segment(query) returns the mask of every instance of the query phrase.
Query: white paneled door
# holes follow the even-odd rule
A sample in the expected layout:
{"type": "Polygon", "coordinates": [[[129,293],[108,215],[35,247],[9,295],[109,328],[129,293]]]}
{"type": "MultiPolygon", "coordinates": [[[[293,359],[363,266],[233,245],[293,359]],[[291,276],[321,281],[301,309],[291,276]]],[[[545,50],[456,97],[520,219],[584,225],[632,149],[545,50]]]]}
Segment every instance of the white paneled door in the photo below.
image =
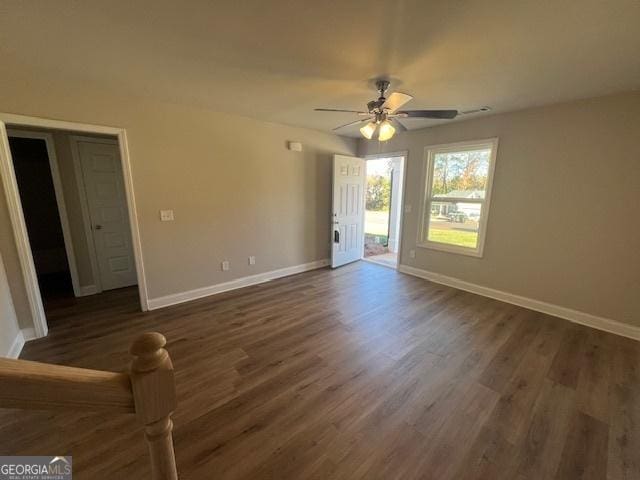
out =
{"type": "Polygon", "coordinates": [[[86,195],[102,290],[106,290],[135,285],[137,281],[126,198],[124,189],[122,167],[117,143],[97,143],[86,141],[78,141],[78,147],[86,195]]]}
{"type": "Polygon", "coordinates": [[[333,176],[332,246],[332,267],[337,267],[361,259],[363,254],[364,233],[363,235],[364,219],[365,164],[363,159],[339,155],[334,155],[333,176]]]}

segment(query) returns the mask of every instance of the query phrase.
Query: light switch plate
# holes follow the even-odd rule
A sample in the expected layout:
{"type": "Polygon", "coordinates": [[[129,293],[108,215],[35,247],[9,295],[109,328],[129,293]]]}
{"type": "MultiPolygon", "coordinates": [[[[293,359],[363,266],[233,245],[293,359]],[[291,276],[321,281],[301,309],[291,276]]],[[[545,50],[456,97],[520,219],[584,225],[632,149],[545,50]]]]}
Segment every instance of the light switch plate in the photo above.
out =
{"type": "Polygon", "coordinates": [[[221,267],[222,271],[229,271],[230,267],[229,261],[225,261],[227,260],[221,262],[221,267]]]}
{"type": "Polygon", "coordinates": [[[256,257],[254,256],[250,256],[249,255],[248,260],[249,265],[255,265],[256,263],[256,257]]]}
{"type": "Polygon", "coordinates": [[[405,205],[404,209],[405,213],[411,213],[412,209],[412,205],[405,205]]]}
{"type": "Polygon", "coordinates": [[[160,210],[160,217],[161,221],[174,221],[174,211],[172,210],[160,210]]]}

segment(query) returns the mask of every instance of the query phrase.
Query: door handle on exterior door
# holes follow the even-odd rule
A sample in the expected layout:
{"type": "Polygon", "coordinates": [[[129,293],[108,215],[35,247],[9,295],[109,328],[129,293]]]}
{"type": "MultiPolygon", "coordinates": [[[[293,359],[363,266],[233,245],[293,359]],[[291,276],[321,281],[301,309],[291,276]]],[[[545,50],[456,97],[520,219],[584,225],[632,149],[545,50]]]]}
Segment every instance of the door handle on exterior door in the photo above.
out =
{"type": "Polygon", "coordinates": [[[334,243],[340,243],[340,238],[339,240],[340,234],[341,233],[337,230],[334,230],[334,243]]]}
{"type": "Polygon", "coordinates": [[[102,225],[96,224],[94,227],[95,230],[101,230],[103,228],[102,225]]]}

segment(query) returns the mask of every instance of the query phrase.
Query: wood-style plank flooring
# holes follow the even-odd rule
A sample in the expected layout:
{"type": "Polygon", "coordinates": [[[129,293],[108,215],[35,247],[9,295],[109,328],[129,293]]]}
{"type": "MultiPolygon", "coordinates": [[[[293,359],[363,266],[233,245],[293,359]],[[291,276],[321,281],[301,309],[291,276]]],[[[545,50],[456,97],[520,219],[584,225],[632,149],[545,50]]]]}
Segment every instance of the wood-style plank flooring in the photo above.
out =
{"type": "MultiPolygon", "coordinates": [[[[165,334],[176,371],[180,405],[174,416],[174,439],[181,479],[544,479],[640,479],[640,343],[415,278],[363,261],[334,271],[323,269],[144,314],[137,311],[137,292],[131,288],[59,303],[50,310],[51,336],[26,345],[22,358],[107,370],[126,370],[130,358],[126,351],[133,336],[153,329],[165,334]]],[[[150,479],[145,442],[133,417],[75,413],[28,412],[0,410],[0,454],[73,455],[75,479],[150,479]]]]}

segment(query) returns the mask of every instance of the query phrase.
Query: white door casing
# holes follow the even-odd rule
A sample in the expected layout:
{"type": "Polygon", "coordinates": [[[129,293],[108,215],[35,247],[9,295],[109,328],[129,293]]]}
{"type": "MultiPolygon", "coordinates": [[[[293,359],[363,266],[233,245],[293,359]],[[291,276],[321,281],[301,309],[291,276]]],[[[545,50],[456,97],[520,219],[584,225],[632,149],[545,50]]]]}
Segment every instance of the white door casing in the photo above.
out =
{"type": "Polygon", "coordinates": [[[92,231],[101,286],[102,290],[106,290],[136,285],[137,279],[126,197],[123,182],[123,177],[118,145],[114,143],[99,143],[87,141],[78,141],[78,150],[92,231]]]}
{"type": "Polygon", "coordinates": [[[339,155],[334,155],[333,176],[332,235],[332,268],[362,259],[364,244],[363,240],[364,214],[364,194],[366,178],[365,171],[365,164],[364,159],[339,155]]]}
{"type": "Polygon", "coordinates": [[[45,131],[41,132],[26,130],[8,129],[7,133],[9,137],[37,139],[45,142],[51,176],[53,183],[56,200],[63,237],[69,270],[72,282],[73,291],[76,297],[82,296],[82,289],[80,285],[75,256],[75,251],[71,235],[71,230],[64,197],[64,193],[53,136],[51,133],[45,131]]]}
{"type": "MultiPolygon", "coordinates": [[[[149,310],[144,264],[138,224],[132,172],[126,130],[122,128],[50,119],[0,112],[0,179],[3,186],[21,271],[33,327],[22,329],[26,340],[47,336],[48,327],[29,243],[10,151],[7,133],[7,125],[71,131],[86,134],[110,135],[116,137],[121,156],[130,225],[135,255],[137,277],[141,311],[149,310]]],[[[74,140],[71,147],[75,165],[79,162],[74,140]]],[[[79,183],[82,176],[81,171],[77,176],[79,183]]],[[[87,202],[81,202],[85,207],[87,202]]]]}

